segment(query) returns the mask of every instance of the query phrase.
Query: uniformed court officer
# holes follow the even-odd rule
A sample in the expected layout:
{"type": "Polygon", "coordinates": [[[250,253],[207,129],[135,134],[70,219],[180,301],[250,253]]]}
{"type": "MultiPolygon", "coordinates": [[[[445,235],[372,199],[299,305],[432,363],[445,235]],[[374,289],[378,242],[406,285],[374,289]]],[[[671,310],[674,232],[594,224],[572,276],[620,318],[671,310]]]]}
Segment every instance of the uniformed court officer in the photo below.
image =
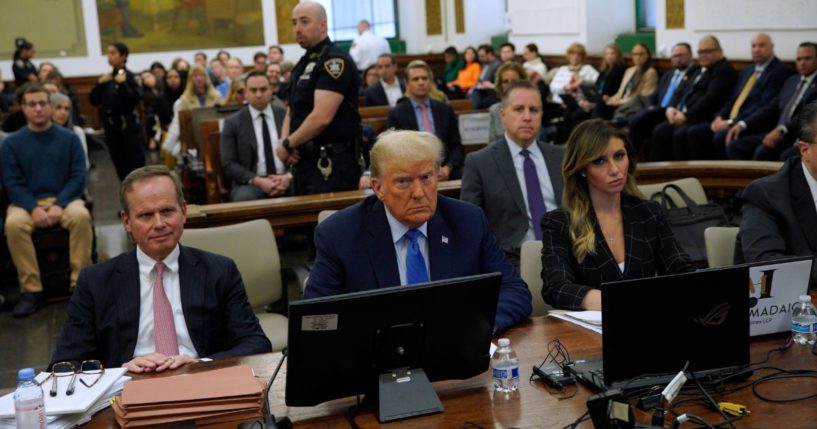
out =
{"type": "Polygon", "coordinates": [[[327,21],[325,9],[318,2],[306,1],[298,4],[293,10],[293,24],[297,43],[307,51],[293,70],[289,107],[283,124],[281,144],[276,148],[276,155],[284,161],[294,164],[293,173],[296,193],[303,195],[357,189],[361,174],[359,146],[358,141],[361,120],[357,110],[360,81],[355,63],[347,54],[334,45],[327,36],[327,21]]]}

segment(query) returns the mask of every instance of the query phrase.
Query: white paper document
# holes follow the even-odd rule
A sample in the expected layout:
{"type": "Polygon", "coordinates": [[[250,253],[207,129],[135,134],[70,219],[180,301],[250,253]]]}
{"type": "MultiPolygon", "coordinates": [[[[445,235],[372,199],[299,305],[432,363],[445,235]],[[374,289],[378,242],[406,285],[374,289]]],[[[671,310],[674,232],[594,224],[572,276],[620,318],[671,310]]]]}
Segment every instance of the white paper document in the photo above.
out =
{"type": "Polygon", "coordinates": [[[577,325],[601,334],[602,332],[602,318],[601,311],[576,311],[554,310],[550,310],[548,315],[555,318],[573,323],[577,325]]]}

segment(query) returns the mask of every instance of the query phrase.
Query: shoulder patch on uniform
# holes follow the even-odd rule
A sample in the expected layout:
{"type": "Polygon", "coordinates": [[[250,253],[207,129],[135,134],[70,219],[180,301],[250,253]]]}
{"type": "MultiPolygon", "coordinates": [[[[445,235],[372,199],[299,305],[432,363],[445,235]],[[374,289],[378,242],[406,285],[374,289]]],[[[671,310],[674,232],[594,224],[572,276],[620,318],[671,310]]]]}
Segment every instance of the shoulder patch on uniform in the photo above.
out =
{"type": "Polygon", "coordinates": [[[337,79],[341,77],[344,71],[345,67],[345,62],[343,58],[331,58],[324,62],[324,67],[327,72],[333,79],[337,79]]]}

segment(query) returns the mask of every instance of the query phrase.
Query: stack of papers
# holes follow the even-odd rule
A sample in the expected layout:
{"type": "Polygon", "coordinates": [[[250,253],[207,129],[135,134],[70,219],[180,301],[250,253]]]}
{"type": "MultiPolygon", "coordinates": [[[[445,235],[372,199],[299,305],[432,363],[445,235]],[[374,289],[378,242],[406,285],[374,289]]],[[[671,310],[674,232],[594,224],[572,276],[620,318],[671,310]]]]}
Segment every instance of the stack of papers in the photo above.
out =
{"type": "MultiPolygon", "coordinates": [[[[69,383],[69,377],[60,378],[58,385],[58,395],[54,397],[49,396],[52,379],[42,382],[50,373],[41,373],[36,377],[37,381],[42,383],[48,427],[56,429],[71,428],[88,422],[94,414],[108,406],[111,398],[122,390],[123,386],[131,378],[123,376],[126,370],[122,368],[106,369],[101,379],[90,388],[83,385],[79,379],[83,379],[90,384],[99,376],[94,374],[78,374],[75,384],[75,393],[69,396],[64,393],[69,383]]],[[[13,392],[0,398],[0,429],[11,429],[16,427],[14,408],[13,392]]]]}
{"type": "Polygon", "coordinates": [[[251,367],[245,365],[192,374],[148,379],[133,381],[125,385],[121,395],[115,397],[112,404],[117,422],[122,428],[177,424],[184,422],[195,422],[196,426],[233,422],[240,422],[261,419],[264,396],[265,381],[255,377],[251,367]]]}
{"type": "Polygon", "coordinates": [[[550,310],[548,315],[555,318],[573,323],[577,325],[601,334],[602,332],[602,318],[601,311],[576,311],[550,310]]]}

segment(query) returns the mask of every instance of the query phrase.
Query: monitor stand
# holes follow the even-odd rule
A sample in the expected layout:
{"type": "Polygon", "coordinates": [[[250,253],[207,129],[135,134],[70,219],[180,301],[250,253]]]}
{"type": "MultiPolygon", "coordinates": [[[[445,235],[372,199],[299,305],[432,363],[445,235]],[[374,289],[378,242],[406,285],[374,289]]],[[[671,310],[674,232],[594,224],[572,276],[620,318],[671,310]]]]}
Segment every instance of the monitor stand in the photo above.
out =
{"type": "Polygon", "coordinates": [[[442,412],[444,408],[423,369],[410,369],[405,367],[392,370],[379,376],[379,422],[384,423],[395,420],[442,412]]]}

